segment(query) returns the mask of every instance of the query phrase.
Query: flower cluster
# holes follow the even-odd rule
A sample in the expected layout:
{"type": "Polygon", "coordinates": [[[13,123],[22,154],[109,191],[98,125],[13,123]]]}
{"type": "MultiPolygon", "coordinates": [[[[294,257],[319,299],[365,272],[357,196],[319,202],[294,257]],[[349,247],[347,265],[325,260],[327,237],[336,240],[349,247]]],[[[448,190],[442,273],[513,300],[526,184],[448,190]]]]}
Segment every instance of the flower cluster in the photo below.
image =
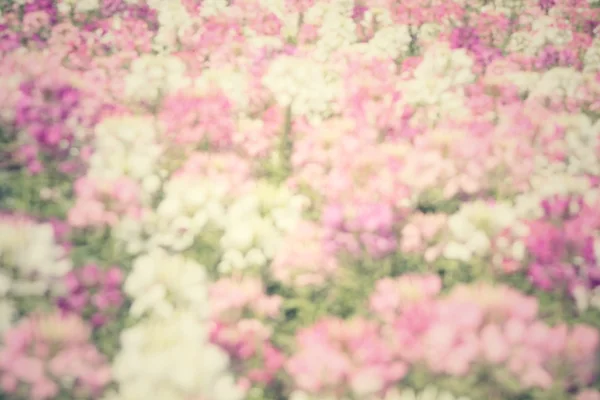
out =
{"type": "Polygon", "coordinates": [[[2,390],[13,398],[22,399],[48,400],[55,398],[61,393],[72,393],[77,396],[98,397],[111,379],[111,369],[105,358],[90,341],[90,328],[76,315],[63,316],[59,313],[44,315],[31,315],[22,320],[15,326],[5,333],[2,350],[0,352],[0,376],[2,390]]]}
{"type": "Polygon", "coordinates": [[[125,282],[125,292],[134,300],[129,314],[137,320],[136,324],[121,333],[121,350],[114,359],[113,370],[119,389],[114,398],[143,398],[150,397],[180,399],[196,398],[240,400],[243,393],[227,370],[229,360],[225,352],[209,342],[208,305],[205,271],[201,265],[180,255],[173,255],[163,250],[156,249],[138,257],[134,262],[134,269],[125,282]]]}
{"type": "Polygon", "coordinates": [[[504,285],[495,287],[483,284],[472,286],[457,286],[446,296],[433,299],[431,294],[440,286],[422,286],[426,281],[411,280],[403,277],[398,284],[402,283],[406,286],[396,286],[410,301],[396,300],[401,306],[390,304],[383,308],[381,292],[390,283],[380,282],[380,291],[371,300],[372,307],[383,312],[381,317],[391,328],[388,334],[397,357],[413,364],[424,363],[433,373],[463,376],[486,365],[499,366],[514,376],[523,387],[536,387],[547,389],[558,382],[568,385],[585,385],[593,379],[596,367],[594,359],[600,340],[597,330],[582,324],[569,329],[566,325],[549,326],[538,319],[538,301],[504,285]],[[568,374],[561,368],[565,365],[570,365],[568,374]],[[394,316],[394,305],[397,311],[394,316]]]}
{"type": "Polygon", "coordinates": [[[11,326],[17,310],[24,299],[37,299],[42,300],[47,294],[58,294],[64,288],[62,278],[71,271],[72,265],[68,257],[68,248],[57,240],[55,229],[51,223],[39,223],[28,217],[17,215],[1,215],[0,220],[0,285],[1,301],[0,331],[4,331],[11,326]]]}
{"type": "Polygon", "coordinates": [[[600,9],[596,0],[147,0],[0,0],[0,211],[0,292],[0,398],[123,400],[339,400],[598,399],[600,317],[600,9]]]}
{"type": "Polygon", "coordinates": [[[58,307],[64,312],[70,314],[78,314],[90,320],[91,324],[95,327],[101,327],[111,320],[122,305],[123,305],[124,299],[121,289],[121,285],[123,278],[123,274],[121,269],[117,267],[112,267],[104,272],[96,264],[89,264],[72,271],[65,275],[64,280],[64,284],[67,289],[67,294],[58,299],[58,307]]]}
{"type": "Polygon", "coordinates": [[[389,385],[403,378],[407,372],[407,365],[399,359],[396,363],[392,360],[393,356],[378,330],[378,326],[366,320],[343,321],[336,319],[326,319],[311,327],[300,331],[297,336],[297,349],[286,365],[286,369],[295,381],[297,388],[313,395],[333,395],[337,393],[346,393],[350,395],[365,397],[385,392],[389,385]]]}
{"type": "Polygon", "coordinates": [[[213,322],[213,327],[211,331],[211,341],[225,350],[230,356],[233,363],[239,363],[241,371],[237,372],[245,377],[239,383],[248,390],[255,384],[270,384],[284,362],[284,355],[271,342],[273,331],[269,324],[279,316],[280,307],[282,299],[278,296],[269,296],[265,294],[260,280],[250,278],[242,279],[222,278],[210,286],[209,297],[211,304],[211,318],[213,322]]]}

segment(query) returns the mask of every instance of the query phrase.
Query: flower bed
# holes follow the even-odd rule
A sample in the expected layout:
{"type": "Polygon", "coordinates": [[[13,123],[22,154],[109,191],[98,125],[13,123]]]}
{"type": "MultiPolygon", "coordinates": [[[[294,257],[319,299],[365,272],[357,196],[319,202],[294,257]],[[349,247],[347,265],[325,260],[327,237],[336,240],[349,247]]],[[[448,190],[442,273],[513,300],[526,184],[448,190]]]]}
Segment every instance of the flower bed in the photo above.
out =
{"type": "Polygon", "coordinates": [[[131,400],[600,400],[600,4],[583,0],[401,0],[0,0],[0,398],[19,400],[82,399],[131,400]]]}

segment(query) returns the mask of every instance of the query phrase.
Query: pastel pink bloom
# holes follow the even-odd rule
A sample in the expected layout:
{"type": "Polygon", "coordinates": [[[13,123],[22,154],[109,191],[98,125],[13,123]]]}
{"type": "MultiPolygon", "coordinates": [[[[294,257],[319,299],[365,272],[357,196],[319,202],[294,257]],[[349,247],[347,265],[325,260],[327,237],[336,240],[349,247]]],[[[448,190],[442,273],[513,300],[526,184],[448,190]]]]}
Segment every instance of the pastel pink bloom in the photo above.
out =
{"type": "Polygon", "coordinates": [[[44,377],[44,368],[43,364],[41,360],[35,358],[25,357],[21,357],[15,361],[11,367],[11,371],[14,376],[21,380],[30,384],[33,384],[44,377]]]}
{"type": "Polygon", "coordinates": [[[481,335],[482,352],[490,363],[497,364],[507,360],[510,350],[510,345],[505,339],[500,328],[496,325],[488,325],[483,328],[481,335]]]}
{"type": "Polygon", "coordinates": [[[552,386],[553,382],[553,378],[547,371],[540,367],[532,367],[525,370],[521,377],[521,380],[526,387],[538,387],[544,389],[548,389],[552,386]]]}
{"type": "Polygon", "coordinates": [[[263,315],[271,318],[275,318],[279,314],[281,305],[283,300],[280,296],[271,296],[269,297],[264,297],[258,300],[254,305],[254,309],[259,315],[263,315]]]}
{"type": "Polygon", "coordinates": [[[524,322],[518,319],[512,318],[505,323],[504,329],[504,335],[511,345],[518,344],[525,340],[526,334],[528,329],[524,322]]]}
{"type": "Polygon", "coordinates": [[[320,227],[312,223],[305,222],[301,224],[285,239],[281,249],[276,255],[271,265],[272,272],[275,278],[285,284],[298,287],[303,287],[323,284],[329,279],[335,276],[338,266],[337,260],[330,254],[325,251],[324,240],[325,239],[324,232],[320,227]]]}
{"type": "Polygon", "coordinates": [[[315,42],[319,36],[318,26],[310,24],[303,24],[300,29],[298,36],[298,42],[303,45],[315,42]]]}
{"type": "Polygon", "coordinates": [[[306,11],[315,4],[315,0],[285,0],[285,4],[291,11],[296,12],[302,13],[306,11]]]}
{"type": "Polygon", "coordinates": [[[48,400],[53,398],[59,393],[59,388],[57,384],[48,379],[44,379],[33,386],[30,394],[32,400],[48,400]]]}
{"type": "Polygon", "coordinates": [[[581,392],[577,395],[576,400],[600,400],[600,392],[595,390],[588,389],[581,392]]]}
{"type": "Polygon", "coordinates": [[[15,392],[17,388],[19,383],[18,378],[13,375],[8,374],[4,374],[0,379],[0,387],[2,387],[2,390],[9,394],[15,392]]]}
{"type": "Polygon", "coordinates": [[[96,184],[88,177],[80,177],[75,181],[74,186],[74,190],[77,196],[81,198],[89,199],[93,199],[97,192],[96,184]]]}
{"type": "Polygon", "coordinates": [[[138,184],[132,180],[127,178],[121,178],[114,182],[112,189],[112,194],[113,198],[119,202],[121,202],[124,206],[128,206],[132,203],[137,203],[138,199],[140,195],[140,189],[138,184]]]}

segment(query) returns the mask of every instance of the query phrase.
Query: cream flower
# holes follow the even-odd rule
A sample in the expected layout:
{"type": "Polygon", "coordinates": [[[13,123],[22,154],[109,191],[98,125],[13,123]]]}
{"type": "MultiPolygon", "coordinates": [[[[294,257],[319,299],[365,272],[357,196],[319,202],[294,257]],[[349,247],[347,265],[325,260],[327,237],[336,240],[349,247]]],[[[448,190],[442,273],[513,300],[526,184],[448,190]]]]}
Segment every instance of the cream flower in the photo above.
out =
{"type": "Polygon", "coordinates": [[[125,292],[134,299],[129,313],[135,318],[149,313],[168,318],[179,308],[189,309],[200,316],[206,316],[208,309],[205,268],[197,263],[180,255],[171,255],[161,249],[154,249],[149,253],[138,257],[133,264],[133,269],[125,283],[125,292]]]}

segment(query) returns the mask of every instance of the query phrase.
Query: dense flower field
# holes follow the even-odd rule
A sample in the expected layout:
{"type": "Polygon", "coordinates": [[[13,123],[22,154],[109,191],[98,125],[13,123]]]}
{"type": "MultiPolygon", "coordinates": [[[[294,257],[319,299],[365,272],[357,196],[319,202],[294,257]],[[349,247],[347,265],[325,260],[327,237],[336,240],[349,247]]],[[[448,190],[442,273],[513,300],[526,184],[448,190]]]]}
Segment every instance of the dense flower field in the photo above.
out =
{"type": "Polygon", "coordinates": [[[600,400],[600,4],[581,0],[0,0],[0,399],[29,400],[600,400]]]}

